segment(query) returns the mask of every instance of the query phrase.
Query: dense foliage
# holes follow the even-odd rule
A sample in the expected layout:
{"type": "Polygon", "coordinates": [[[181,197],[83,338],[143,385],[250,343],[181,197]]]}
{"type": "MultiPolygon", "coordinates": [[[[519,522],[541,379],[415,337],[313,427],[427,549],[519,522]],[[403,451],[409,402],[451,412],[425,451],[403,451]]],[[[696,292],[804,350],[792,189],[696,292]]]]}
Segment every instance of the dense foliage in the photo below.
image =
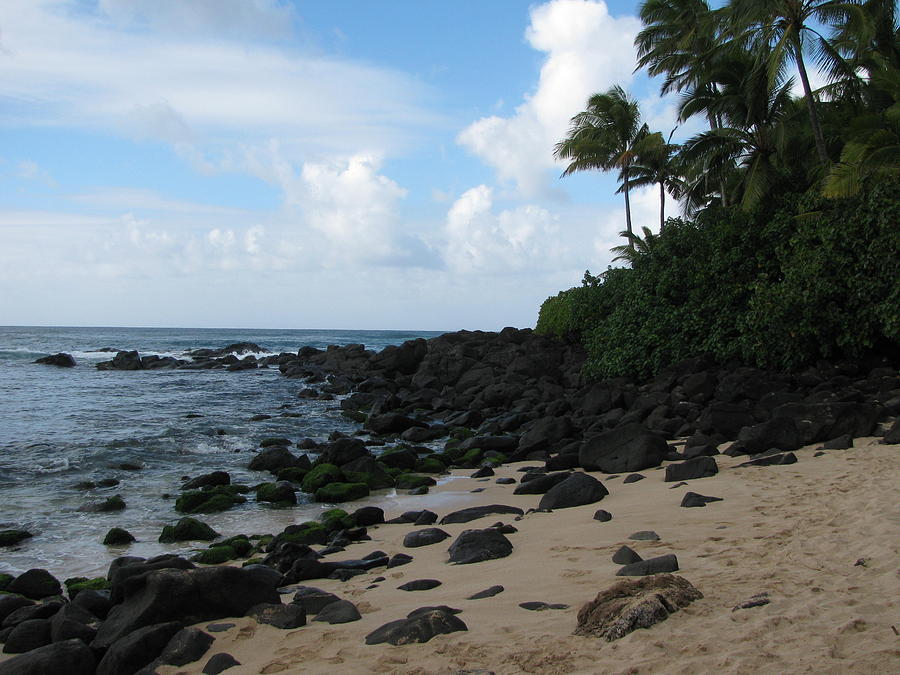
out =
{"type": "Polygon", "coordinates": [[[859,357],[871,352],[896,353],[900,347],[900,73],[900,32],[894,0],[734,0],[713,11],[705,0],[646,0],[640,8],[644,27],[636,41],[640,66],[663,79],[663,91],[681,93],[681,120],[700,114],[710,127],[677,147],[641,124],[639,107],[618,87],[592,97],[556,150],[557,157],[569,160],[567,171],[617,169],[627,206],[628,187],[658,183],[662,204],[666,191],[682,200],[685,219],[669,219],[657,234],[642,226],[643,238],[626,222],[626,245],[613,249],[631,267],[610,269],[595,278],[587,272],[581,285],[547,300],[541,308],[537,330],[583,341],[589,355],[588,370],[592,375],[648,375],[677,360],[702,352],[767,367],[796,368],[824,357],[859,357]],[[830,83],[818,91],[811,91],[805,68],[815,61],[830,83]],[[788,67],[799,69],[804,95],[796,99],[788,67]]]}
{"type": "Polygon", "coordinates": [[[885,181],[860,196],[831,203],[816,195],[785,195],[778,210],[765,209],[749,215],[736,208],[707,209],[692,221],[671,218],[653,241],[652,249],[640,255],[630,268],[612,268],[597,277],[586,275],[582,285],[549,298],[541,307],[537,330],[583,341],[589,353],[588,372],[595,376],[649,375],[668,364],[698,353],[712,353],[721,363],[734,359],[759,366],[792,369],[822,358],[859,357],[875,351],[885,353],[900,347],[900,184],[885,181]]]}

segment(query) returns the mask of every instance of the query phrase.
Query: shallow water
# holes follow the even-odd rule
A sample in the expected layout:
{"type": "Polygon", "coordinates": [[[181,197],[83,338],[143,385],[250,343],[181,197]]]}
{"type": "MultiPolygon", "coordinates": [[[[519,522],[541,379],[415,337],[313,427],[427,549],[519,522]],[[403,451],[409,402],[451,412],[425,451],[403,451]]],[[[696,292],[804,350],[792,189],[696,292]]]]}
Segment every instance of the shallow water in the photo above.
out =
{"type": "MultiPolygon", "coordinates": [[[[161,528],[179,518],[166,494],[176,495],[182,478],[220,469],[231,472],[233,482],[252,484],[272,479],[270,475],[245,469],[261,439],[273,436],[324,439],[333,430],[352,432],[358,427],[341,416],[338,402],[310,401],[296,397],[304,383],[282,377],[276,368],[231,373],[223,370],[195,371],[97,371],[95,364],[114,355],[101,349],[137,349],[142,354],[170,355],[184,358],[184,351],[250,340],[275,353],[313,346],[359,343],[375,350],[410,339],[437,336],[436,332],[369,331],[0,327],[0,529],[25,528],[36,535],[18,546],[0,550],[0,572],[20,573],[32,567],[44,567],[61,577],[100,575],[117,554],[150,556],[166,551],[188,551],[190,547],[156,543],[161,528]],[[120,493],[129,505],[119,513],[86,513],[78,508],[120,493]],[[127,528],[139,541],[124,549],[107,548],[100,542],[112,526],[127,528]],[[35,358],[59,352],[72,353],[79,365],[71,369],[33,364],[35,358]],[[105,478],[119,479],[118,486],[85,490],[75,485],[105,478]],[[251,423],[251,416],[269,414],[273,418],[251,423]],[[141,466],[137,471],[122,468],[123,463],[141,466]]],[[[251,497],[247,503],[224,513],[201,517],[223,535],[277,532],[288,524],[310,519],[324,507],[306,503],[292,509],[274,510],[255,503],[251,497]]],[[[385,492],[374,499],[391,500],[391,493],[385,492]]]]}

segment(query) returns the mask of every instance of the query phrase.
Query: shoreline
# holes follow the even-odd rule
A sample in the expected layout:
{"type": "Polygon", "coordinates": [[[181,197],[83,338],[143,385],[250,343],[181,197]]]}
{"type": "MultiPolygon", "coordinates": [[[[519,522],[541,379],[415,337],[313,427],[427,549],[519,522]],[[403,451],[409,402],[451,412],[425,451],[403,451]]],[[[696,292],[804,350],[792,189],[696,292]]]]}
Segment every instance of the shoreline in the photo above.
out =
{"type": "MultiPolygon", "coordinates": [[[[890,500],[900,475],[895,458],[900,446],[881,445],[876,438],[864,438],[855,447],[815,457],[813,445],[797,452],[797,465],[735,468],[741,458],[722,458],[720,473],[674,489],[655,469],[642,472],[647,479],[631,484],[597,475],[611,493],[598,503],[545,513],[533,512],[519,520],[493,515],[465,524],[441,525],[453,538],[465,529],[485,527],[499,520],[517,527],[510,557],[468,565],[447,565],[447,542],[409,550],[400,541],[413,525],[380,525],[369,530],[373,540],[351,544],[343,557],[359,557],[376,549],[413,554],[413,562],[392,570],[377,569],[345,582],[322,579],[304,582],[357,604],[362,620],[335,626],[313,622],[295,630],[282,630],[244,618],[227,620],[235,626],[218,635],[208,655],[225,650],[243,664],[227,671],[236,675],[283,672],[445,674],[463,671],[512,673],[803,672],[816,673],[887,672],[900,661],[900,648],[891,627],[900,617],[900,601],[889,591],[896,579],[894,567],[900,548],[900,505],[890,500]],[[683,575],[705,596],[649,630],[638,630],[614,642],[572,636],[579,607],[619,579],[610,556],[625,543],[645,557],[675,552],[683,575]],[[363,640],[370,631],[419,607],[444,604],[459,609],[469,631],[437,636],[425,644],[368,646],[363,640]],[[679,508],[682,495],[690,489],[725,499],[702,508],[679,508]],[[405,592],[395,588],[408,580],[439,579],[443,585],[429,591],[405,592]],[[769,592],[769,605],[735,612],[731,608],[761,592],[769,592]],[[517,606],[528,601],[568,604],[568,609],[531,612],[517,606]],[[504,585],[505,592],[486,600],[465,600],[469,595],[495,584],[504,585]],[[629,541],[630,532],[649,529],[659,532],[659,542],[629,541]],[[591,518],[598,507],[611,511],[614,519],[603,524],[591,518]],[[379,577],[386,577],[376,588],[367,588],[379,577]]],[[[512,496],[512,486],[496,485],[495,477],[516,476],[523,463],[502,466],[487,482],[463,477],[452,486],[487,489],[475,494],[439,486],[434,493],[468,494],[462,507],[496,503],[533,509],[540,496],[512,496]]],[[[191,664],[158,668],[159,675],[200,674],[206,659],[191,664]]]]}
{"type": "MultiPolygon", "coordinates": [[[[363,509],[358,519],[334,515],[329,521],[286,528],[274,541],[240,545],[243,551],[262,550],[246,569],[237,543],[221,546],[210,560],[229,564],[195,567],[184,559],[118,561],[104,602],[110,618],[79,626],[85,641],[69,640],[88,659],[104,659],[98,672],[110,672],[110,659],[150,630],[178,630],[187,623],[212,646],[178,666],[153,665],[158,675],[199,674],[211,655],[225,651],[239,662],[231,673],[322,672],[458,673],[703,672],[846,672],[858,668],[881,671],[900,654],[885,632],[899,623],[891,590],[900,540],[900,513],[893,497],[898,476],[900,385],[896,368],[883,360],[857,364],[824,362],[802,373],[786,374],[715,363],[702,356],[670,366],[649,383],[620,378],[589,382],[580,374],[584,355],[578,348],[513,328],[494,335],[464,331],[371,352],[356,344],[277,355],[280,373],[300,387],[299,398],[339,397],[341,414],[361,424],[351,436],[330,433],[328,442],[304,440],[295,445],[316,455],[315,465],[290,453],[293,439],[269,438],[248,467],[275,475],[266,486],[314,495],[318,508],[363,509]],[[693,584],[690,603],[661,624],[608,643],[574,635],[581,607],[622,579],[612,556],[625,544],[642,560],[665,558],[677,584],[693,584]],[[374,632],[428,606],[429,617],[448,629],[386,645],[367,645],[374,632]],[[310,604],[292,594],[301,586],[313,586],[348,602],[354,615],[348,622],[321,624],[310,604]],[[422,526],[381,522],[420,508],[433,510],[423,522],[443,530],[440,542],[414,548],[404,537],[422,526]],[[500,545],[474,564],[448,564],[448,556],[470,529],[500,545]],[[493,503],[505,514],[441,524],[451,511],[493,503]],[[685,508],[689,491],[716,499],[701,508],[685,508]],[[503,592],[476,601],[471,595],[500,584],[503,592]],[[766,601],[735,612],[731,610],[763,593],[766,601]],[[399,588],[406,582],[425,580],[426,591],[399,588]],[[514,495],[516,487],[533,480],[531,495],[514,495]],[[629,536],[648,529],[659,533],[650,540],[629,536]],[[161,591],[166,584],[181,584],[182,592],[161,591]],[[612,519],[594,518],[599,508],[612,513],[612,519]],[[824,636],[813,650],[805,643],[824,636]]],[[[305,508],[258,512],[248,519],[296,523],[311,513],[305,508]]],[[[236,494],[207,474],[194,478],[211,489],[191,496],[236,494]]],[[[20,651],[59,654],[63,643],[54,639],[20,651]]],[[[166,633],[165,641],[137,667],[150,663],[174,634],[166,633]]],[[[135,357],[121,352],[110,364],[136,363],[135,357]]]]}

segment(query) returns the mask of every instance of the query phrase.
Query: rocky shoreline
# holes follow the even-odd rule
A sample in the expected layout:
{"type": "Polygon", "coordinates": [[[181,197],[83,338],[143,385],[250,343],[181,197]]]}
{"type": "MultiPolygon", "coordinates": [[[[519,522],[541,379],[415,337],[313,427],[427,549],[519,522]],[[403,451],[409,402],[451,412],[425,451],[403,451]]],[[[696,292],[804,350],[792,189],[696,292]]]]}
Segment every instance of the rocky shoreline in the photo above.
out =
{"type": "MultiPolygon", "coordinates": [[[[459,332],[371,352],[359,345],[232,360],[227,352],[196,353],[193,364],[237,370],[277,365],[284,376],[302,381],[301,398],[339,397],[344,414],[362,425],[358,436],[334,435],[329,440],[267,439],[249,467],[273,473],[273,482],[237,487],[223,471],[204,474],[185,483],[175,508],[186,516],[162,537],[215,542],[191,561],[177,556],[116,559],[104,580],[69,580],[66,597],[59,582],[40,569],[1,581],[6,591],[0,598],[0,636],[6,653],[22,654],[0,662],[0,672],[143,673],[198,661],[214,642],[210,634],[189,625],[243,616],[283,629],[302,627],[308,618],[333,624],[357,622],[361,613],[353,602],[301,584],[318,579],[341,583],[409,565],[418,554],[448,539],[450,563],[489,565],[514,553],[518,520],[554,510],[587,507],[608,497],[608,482],[625,473],[623,484],[641,482],[642,472],[664,466],[666,489],[718,475],[720,451],[731,467],[791,465],[800,449],[821,446],[820,453],[852,448],[855,439],[883,435],[883,443],[900,443],[900,379],[895,365],[876,360],[870,363],[822,363],[799,374],[772,373],[697,357],[664,370],[652,382],[638,383],[625,378],[588,382],[580,375],[584,357],[579,348],[523,330],[505,329],[499,333],[459,332]],[[324,504],[343,504],[384,488],[423,493],[446,471],[465,472],[526,505],[488,504],[443,515],[422,509],[386,519],[380,507],[330,508],[320,520],[292,525],[274,536],[220,538],[192,516],[233,507],[253,491],[258,502],[290,504],[301,490],[324,504]],[[359,548],[390,523],[407,527],[400,552],[375,550],[353,558],[344,551],[359,548]],[[485,517],[499,520],[494,526],[463,530],[455,526],[485,517]]],[[[679,576],[679,559],[669,552],[645,559],[630,549],[613,554],[621,575],[640,577],[635,583],[607,589],[577,617],[580,634],[617,639],[698,599],[703,594],[679,576]]],[[[452,607],[421,607],[366,634],[365,644],[425,642],[438,635],[467,629],[452,607]]],[[[103,368],[133,370],[190,366],[120,352],[103,368]]],[[[686,491],[681,507],[703,507],[721,499],[686,491]]],[[[221,672],[232,657],[217,654],[206,661],[203,672],[221,672]]],[[[564,603],[528,601],[522,609],[563,611],[564,603]]],[[[412,579],[406,593],[435,588],[436,579],[412,579]]],[[[593,517],[602,523],[612,516],[601,508],[593,517]]]]}

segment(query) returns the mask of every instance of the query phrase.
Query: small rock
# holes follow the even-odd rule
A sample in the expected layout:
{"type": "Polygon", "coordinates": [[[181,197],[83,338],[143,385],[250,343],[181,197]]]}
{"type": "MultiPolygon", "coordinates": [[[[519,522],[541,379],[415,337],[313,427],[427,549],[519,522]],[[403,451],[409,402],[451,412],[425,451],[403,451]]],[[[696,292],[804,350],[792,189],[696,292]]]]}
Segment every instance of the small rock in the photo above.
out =
{"type": "Polygon", "coordinates": [[[304,607],[295,603],[290,603],[286,605],[278,604],[261,603],[252,607],[247,611],[246,616],[253,618],[259,623],[266,624],[282,629],[291,629],[306,625],[306,611],[304,607]]]}
{"type": "Polygon", "coordinates": [[[629,475],[623,480],[623,484],[627,484],[637,482],[646,478],[646,477],[638,473],[634,473],[629,475]]]}
{"type": "Polygon", "coordinates": [[[534,611],[559,610],[568,609],[569,605],[554,603],[548,603],[540,601],[529,601],[527,602],[519,603],[519,607],[527,610],[534,611]]]}
{"type": "Polygon", "coordinates": [[[317,614],[313,620],[319,622],[324,622],[332,625],[353,622],[361,619],[361,615],[354,604],[346,600],[338,600],[327,605],[317,614]]]}
{"type": "Polygon", "coordinates": [[[640,541],[659,541],[660,539],[659,535],[653,531],[639,531],[631,534],[628,538],[633,540],[640,541]]]}
{"type": "Polygon", "coordinates": [[[202,671],[203,675],[216,675],[232,667],[242,665],[234,657],[227,653],[222,652],[214,655],[208,660],[202,671]]]}
{"type": "Polygon", "coordinates": [[[688,508],[695,507],[705,507],[707,503],[710,503],[724,500],[722,498],[702,495],[692,492],[687,492],[684,496],[680,505],[682,507],[688,508]]]}
{"type": "Polygon", "coordinates": [[[768,592],[763,592],[753,596],[747,600],[733,607],[732,611],[734,611],[762,606],[770,603],[768,592]]]}
{"type": "Polygon", "coordinates": [[[441,585],[440,581],[433,579],[421,579],[407,582],[397,587],[399,590],[408,591],[421,591],[433,589],[441,585]]]}
{"type": "Polygon", "coordinates": [[[450,556],[449,562],[457,564],[468,564],[505,557],[511,554],[513,549],[512,543],[501,533],[493,529],[467,530],[460,534],[449,549],[450,556]]]}
{"type": "Polygon", "coordinates": [[[629,547],[623,545],[612,555],[612,562],[622,565],[627,565],[642,561],[642,557],[629,547]]]}
{"type": "Polygon", "coordinates": [[[606,510],[600,509],[593,514],[593,519],[602,522],[607,522],[612,519],[612,515],[606,510]]]}
{"type": "Polygon", "coordinates": [[[450,537],[448,533],[438,528],[424,528],[426,529],[412,531],[405,535],[403,542],[404,546],[409,548],[426,546],[438,543],[450,537]]]}
{"type": "Polygon", "coordinates": [[[501,585],[495,585],[471,595],[466,599],[471,600],[482,599],[492,597],[502,592],[506,589],[501,585]]]}
{"type": "Polygon", "coordinates": [[[677,558],[674,554],[669,554],[660,556],[625,565],[617,572],[617,576],[644,576],[662,573],[669,573],[679,570],[677,558]]]}

